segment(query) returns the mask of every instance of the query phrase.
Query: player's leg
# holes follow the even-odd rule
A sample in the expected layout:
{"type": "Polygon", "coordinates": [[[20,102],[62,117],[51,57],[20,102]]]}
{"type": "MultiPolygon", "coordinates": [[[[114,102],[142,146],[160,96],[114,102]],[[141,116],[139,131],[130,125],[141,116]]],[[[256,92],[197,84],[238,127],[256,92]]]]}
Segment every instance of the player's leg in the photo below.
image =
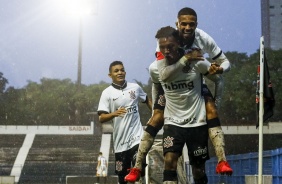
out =
{"type": "Polygon", "coordinates": [[[179,154],[175,152],[166,152],[164,156],[164,164],[163,179],[163,183],[166,184],[176,184],[178,183],[177,170],[177,164],[179,156],[179,154]]]}
{"type": "Polygon", "coordinates": [[[194,180],[194,183],[197,184],[206,184],[208,183],[208,179],[206,174],[205,171],[205,163],[201,163],[203,164],[198,164],[192,165],[192,172],[194,180]]]}
{"type": "Polygon", "coordinates": [[[133,182],[137,181],[140,177],[142,169],[143,171],[144,169],[144,163],[146,163],[146,156],[148,153],[154,142],[155,138],[155,137],[160,129],[162,128],[163,124],[163,110],[155,109],[152,116],[149,121],[148,120],[147,126],[141,139],[141,141],[139,145],[138,152],[136,156],[136,162],[133,168],[131,169],[129,174],[125,176],[125,181],[133,182]]]}
{"type": "Polygon", "coordinates": [[[105,177],[107,176],[107,168],[108,167],[104,166],[102,168],[102,176],[105,177]]]}
{"type": "Polygon", "coordinates": [[[128,184],[126,183],[128,182],[124,181],[124,177],[125,177],[128,171],[127,170],[131,167],[130,150],[127,150],[127,151],[116,153],[115,154],[115,172],[118,176],[118,180],[119,184],[128,184]]]}
{"type": "Polygon", "coordinates": [[[215,105],[214,100],[210,92],[207,88],[208,87],[204,86],[206,87],[204,95],[205,99],[206,111],[207,122],[208,126],[208,130],[209,136],[215,150],[216,155],[218,159],[218,164],[216,169],[216,173],[220,174],[224,174],[231,175],[233,171],[228,163],[226,159],[225,152],[225,145],[224,134],[222,130],[218,116],[217,110],[215,105]]]}
{"type": "Polygon", "coordinates": [[[191,128],[189,128],[188,133],[189,137],[187,137],[186,143],[188,150],[189,162],[192,167],[192,173],[194,180],[195,184],[204,184],[208,183],[208,179],[206,174],[205,171],[205,161],[209,159],[208,142],[208,133],[207,129],[208,129],[207,125],[203,126],[202,126],[191,128]]]}
{"type": "Polygon", "coordinates": [[[125,181],[134,182],[140,178],[141,171],[145,169],[142,165],[147,162],[146,161],[146,156],[148,153],[154,142],[156,136],[158,132],[162,127],[164,123],[164,119],[163,114],[164,113],[165,101],[164,92],[160,84],[153,84],[152,89],[152,98],[154,103],[153,112],[152,116],[147,123],[147,126],[141,139],[141,140],[136,158],[136,162],[135,166],[131,169],[130,173],[125,177],[125,181]]]}
{"type": "Polygon", "coordinates": [[[163,140],[163,147],[164,161],[163,182],[165,184],[177,184],[178,182],[177,169],[177,165],[179,156],[181,156],[184,144],[185,144],[185,139],[186,135],[185,132],[185,128],[183,128],[171,125],[165,125],[164,127],[163,140]]]}

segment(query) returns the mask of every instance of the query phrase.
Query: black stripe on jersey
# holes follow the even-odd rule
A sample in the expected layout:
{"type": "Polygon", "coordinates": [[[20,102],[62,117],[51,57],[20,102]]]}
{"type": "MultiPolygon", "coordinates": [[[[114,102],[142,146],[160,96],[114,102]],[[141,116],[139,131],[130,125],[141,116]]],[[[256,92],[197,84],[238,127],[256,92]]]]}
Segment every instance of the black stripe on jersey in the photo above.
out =
{"type": "Polygon", "coordinates": [[[98,111],[98,115],[100,116],[102,114],[110,114],[108,112],[104,111],[98,111]]]}
{"type": "Polygon", "coordinates": [[[146,100],[141,103],[147,103],[149,99],[148,100],[148,96],[146,96],[146,100]]]}
{"type": "Polygon", "coordinates": [[[213,56],[212,60],[216,60],[222,53],[222,49],[219,54],[217,54],[214,58],[213,56]]]}

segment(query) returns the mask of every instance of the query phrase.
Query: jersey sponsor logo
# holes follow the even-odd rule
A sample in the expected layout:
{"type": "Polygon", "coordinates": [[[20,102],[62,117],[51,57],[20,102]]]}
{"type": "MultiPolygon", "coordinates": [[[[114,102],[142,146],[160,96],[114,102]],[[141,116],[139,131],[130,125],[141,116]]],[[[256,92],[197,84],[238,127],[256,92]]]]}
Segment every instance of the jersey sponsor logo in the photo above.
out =
{"type": "Polygon", "coordinates": [[[193,152],[194,154],[194,156],[198,156],[203,155],[203,158],[205,158],[207,153],[207,147],[201,148],[202,147],[198,147],[198,149],[193,152]]]}
{"type": "Polygon", "coordinates": [[[119,161],[116,161],[116,171],[122,171],[122,167],[123,163],[119,161]]]}
{"type": "Polygon", "coordinates": [[[197,122],[197,118],[195,117],[183,119],[175,119],[171,117],[167,117],[166,119],[172,122],[179,123],[184,123],[193,124],[197,122]]]}
{"type": "Polygon", "coordinates": [[[177,81],[169,83],[168,83],[164,85],[167,90],[173,90],[182,89],[186,89],[184,88],[191,90],[194,88],[194,84],[193,81],[187,82],[189,81],[177,81]]]}
{"type": "Polygon", "coordinates": [[[136,99],[135,91],[130,91],[129,94],[130,94],[130,98],[134,100],[135,99],[136,99]]]}
{"type": "Polygon", "coordinates": [[[173,142],[174,138],[169,136],[165,137],[167,138],[164,138],[163,146],[164,148],[168,148],[173,146],[173,142]]]}
{"type": "Polygon", "coordinates": [[[129,106],[131,107],[126,107],[127,113],[137,113],[137,106],[129,106]]]}

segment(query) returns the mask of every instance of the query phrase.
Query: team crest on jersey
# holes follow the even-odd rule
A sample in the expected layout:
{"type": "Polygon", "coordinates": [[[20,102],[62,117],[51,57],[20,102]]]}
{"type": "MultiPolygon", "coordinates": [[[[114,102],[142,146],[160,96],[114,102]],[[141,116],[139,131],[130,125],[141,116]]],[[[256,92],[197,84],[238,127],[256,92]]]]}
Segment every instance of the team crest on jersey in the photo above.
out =
{"type": "Polygon", "coordinates": [[[169,136],[165,137],[167,138],[164,138],[163,146],[164,148],[168,148],[173,146],[173,142],[174,138],[169,136]]]}
{"type": "Polygon", "coordinates": [[[135,91],[130,91],[129,94],[130,94],[130,98],[134,100],[135,99],[136,99],[135,91]]]}
{"type": "Polygon", "coordinates": [[[189,62],[186,64],[187,65],[183,67],[182,70],[184,73],[189,73],[191,70],[192,69],[189,62]]]}
{"type": "Polygon", "coordinates": [[[116,161],[116,171],[122,171],[122,167],[123,163],[119,161],[116,161]]]}
{"type": "Polygon", "coordinates": [[[165,106],[165,101],[166,103],[165,96],[163,95],[159,95],[158,104],[161,106],[165,106]]]}

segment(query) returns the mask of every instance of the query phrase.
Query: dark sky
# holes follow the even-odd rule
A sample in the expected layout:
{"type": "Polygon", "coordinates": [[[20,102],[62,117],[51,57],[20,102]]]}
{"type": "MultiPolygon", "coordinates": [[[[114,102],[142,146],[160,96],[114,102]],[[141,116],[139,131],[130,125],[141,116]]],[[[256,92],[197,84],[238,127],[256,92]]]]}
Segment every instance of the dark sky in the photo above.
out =
{"type": "MultiPolygon", "coordinates": [[[[123,60],[127,74],[127,80],[131,82],[135,79],[145,83],[149,80],[148,67],[153,60],[156,47],[155,33],[161,27],[169,25],[174,26],[177,13],[182,7],[190,7],[196,10],[198,17],[198,28],[202,29],[212,36],[223,51],[234,51],[252,54],[256,52],[259,47],[259,41],[261,34],[260,0],[243,0],[239,1],[229,0],[133,0],[79,0],[80,3],[90,3],[86,6],[95,12],[82,18],[82,41],[82,83],[87,85],[103,81],[110,82],[108,75],[108,65],[115,60],[123,60]]],[[[70,7],[64,0],[0,0],[0,70],[9,81],[9,86],[20,88],[28,84],[28,81],[39,82],[42,77],[61,79],[69,78],[75,82],[77,78],[77,72],[79,29],[79,17],[71,15],[65,11],[70,7]]]]}

